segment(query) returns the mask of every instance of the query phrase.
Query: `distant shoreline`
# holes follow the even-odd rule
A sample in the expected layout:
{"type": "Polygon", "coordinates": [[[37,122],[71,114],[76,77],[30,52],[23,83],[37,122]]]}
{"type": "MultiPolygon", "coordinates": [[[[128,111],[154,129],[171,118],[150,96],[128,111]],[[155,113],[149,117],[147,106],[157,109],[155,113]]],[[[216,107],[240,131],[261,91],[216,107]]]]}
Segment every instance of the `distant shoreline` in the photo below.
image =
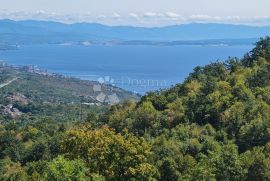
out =
{"type": "MultiPolygon", "coordinates": [[[[96,46],[119,46],[117,45],[127,46],[131,45],[134,46],[138,45],[139,46],[221,46],[238,46],[251,45],[258,40],[254,38],[250,39],[221,39],[199,40],[190,40],[184,41],[186,40],[167,41],[163,41],[131,40],[125,40],[127,41],[121,40],[99,41],[94,40],[76,41],[66,41],[62,42],[46,43],[39,43],[27,44],[21,43],[21,46],[26,45],[41,45],[48,44],[52,45],[69,46],[83,46],[87,47],[96,46]]],[[[0,44],[0,51],[14,50],[18,50],[20,47],[20,45],[0,44]]]]}

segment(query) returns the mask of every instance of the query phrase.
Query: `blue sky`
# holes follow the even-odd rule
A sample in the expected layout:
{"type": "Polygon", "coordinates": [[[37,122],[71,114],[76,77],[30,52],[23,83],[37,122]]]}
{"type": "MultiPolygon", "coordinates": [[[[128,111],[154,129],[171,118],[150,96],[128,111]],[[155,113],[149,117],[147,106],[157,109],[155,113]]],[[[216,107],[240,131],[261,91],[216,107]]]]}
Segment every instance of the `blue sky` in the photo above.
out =
{"type": "Polygon", "coordinates": [[[270,5],[270,0],[0,0],[0,19],[6,18],[18,20],[25,19],[52,20],[70,23],[75,22],[96,22],[105,24],[116,25],[154,26],[160,26],[174,24],[179,24],[193,22],[200,22],[227,23],[238,24],[263,25],[270,25],[270,13],[269,9],[270,5]]]}

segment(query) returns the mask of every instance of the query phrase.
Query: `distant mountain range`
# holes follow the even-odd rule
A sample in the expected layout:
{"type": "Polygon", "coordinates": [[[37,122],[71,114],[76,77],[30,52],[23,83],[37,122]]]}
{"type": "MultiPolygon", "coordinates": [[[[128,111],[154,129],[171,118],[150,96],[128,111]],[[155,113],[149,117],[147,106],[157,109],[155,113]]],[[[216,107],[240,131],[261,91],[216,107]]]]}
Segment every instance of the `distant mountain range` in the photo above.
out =
{"type": "Polygon", "coordinates": [[[57,22],[38,21],[30,20],[24,21],[0,20],[0,44],[7,43],[29,44],[30,43],[52,43],[75,42],[85,41],[102,42],[126,42],[133,43],[145,41],[156,42],[160,42],[205,40],[216,40],[233,39],[244,40],[248,39],[253,42],[260,37],[263,37],[270,34],[270,27],[259,27],[239,25],[221,24],[200,24],[196,23],[171,26],[150,28],[126,26],[109,26],[92,23],[87,23],[65,24],[57,22]]]}

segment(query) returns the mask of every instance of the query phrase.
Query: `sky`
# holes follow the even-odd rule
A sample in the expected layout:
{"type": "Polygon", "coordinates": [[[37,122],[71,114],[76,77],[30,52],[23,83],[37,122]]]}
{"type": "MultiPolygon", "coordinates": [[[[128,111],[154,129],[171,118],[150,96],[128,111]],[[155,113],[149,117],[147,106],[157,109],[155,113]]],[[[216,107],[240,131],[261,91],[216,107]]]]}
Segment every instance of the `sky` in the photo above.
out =
{"type": "Polygon", "coordinates": [[[204,23],[219,23],[242,24],[261,26],[270,25],[270,13],[269,9],[270,5],[270,0],[0,0],[0,19],[6,19],[23,20],[27,19],[46,20],[58,21],[67,23],[82,22],[93,22],[112,25],[154,26],[162,26],[195,22],[204,23]]]}

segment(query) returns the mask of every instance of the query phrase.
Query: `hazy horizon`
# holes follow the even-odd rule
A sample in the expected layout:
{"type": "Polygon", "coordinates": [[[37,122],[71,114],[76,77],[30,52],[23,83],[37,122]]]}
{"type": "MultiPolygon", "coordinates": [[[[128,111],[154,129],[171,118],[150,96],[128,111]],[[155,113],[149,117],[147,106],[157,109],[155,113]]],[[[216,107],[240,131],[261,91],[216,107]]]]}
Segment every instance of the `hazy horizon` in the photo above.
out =
{"type": "Polygon", "coordinates": [[[179,24],[185,24],[194,22],[199,23],[211,23],[236,24],[258,26],[263,26],[270,25],[270,13],[268,9],[270,2],[266,0],[252,1],[254,0],[240,0],[236,1],[230,0],[225,1],[203,0],[199,1],[193,0],[171,0],[167,1],[157,0],[150,0],[146,1],[140,0],[118,0],[114,1],[110,0],[95,0],[89,1],[85,0],[69,1],[60,0],[56,1],[48,0],[41,0],[37,1],[33,0],[8,0],[10,1],[0,0],[0,19],[25,20],[29,19],[38,20],[45,20],[62,22],[67,23],[85,22],[105,24],[108,25],[125,25],[151,27],[172,25],[179,24]]]}

